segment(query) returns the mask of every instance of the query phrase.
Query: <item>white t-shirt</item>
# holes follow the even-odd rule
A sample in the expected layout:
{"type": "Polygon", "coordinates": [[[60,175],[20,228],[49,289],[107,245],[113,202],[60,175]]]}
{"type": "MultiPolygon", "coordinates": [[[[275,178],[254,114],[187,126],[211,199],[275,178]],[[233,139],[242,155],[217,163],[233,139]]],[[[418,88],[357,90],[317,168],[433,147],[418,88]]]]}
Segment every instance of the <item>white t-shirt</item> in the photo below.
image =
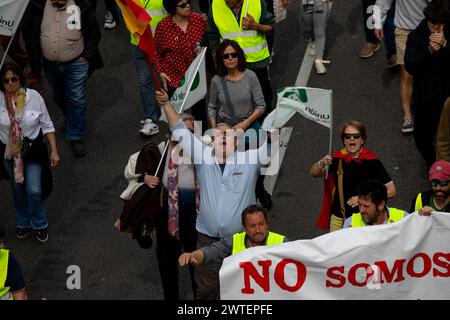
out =
{"type": "MultiPolygon", "coordinates": [[[[26,103],[22,115],[19,119],[19,124],[22,130],[22,135],[31,139],[35,139],[39,134],[41,128],[44,135],[48,133],[55,132],[54,126],[42,97],[36,90],[26,88],[26,103]]],[[[7,110],[4,93],[0,91],[0,141],[5,144],[8,142],[10,123],[9,115],[7,110]]]]}

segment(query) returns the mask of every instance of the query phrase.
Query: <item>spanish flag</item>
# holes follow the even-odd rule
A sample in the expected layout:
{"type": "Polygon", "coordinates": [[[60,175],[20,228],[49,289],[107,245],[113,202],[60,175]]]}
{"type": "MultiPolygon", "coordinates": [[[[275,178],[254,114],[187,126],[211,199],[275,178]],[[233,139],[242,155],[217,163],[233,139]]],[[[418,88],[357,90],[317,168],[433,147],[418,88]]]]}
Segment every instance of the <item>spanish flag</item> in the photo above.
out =
{"type": "Polygon", "coordinates": [[[131,33],[141,50],[146,53],[148,63],[156,62],[156,48],[155,43],[150,26],[151,17],[147,13],[140,0],[116,0],[116,1],[122,12],[123,18],[127,28],[131,33]]]}

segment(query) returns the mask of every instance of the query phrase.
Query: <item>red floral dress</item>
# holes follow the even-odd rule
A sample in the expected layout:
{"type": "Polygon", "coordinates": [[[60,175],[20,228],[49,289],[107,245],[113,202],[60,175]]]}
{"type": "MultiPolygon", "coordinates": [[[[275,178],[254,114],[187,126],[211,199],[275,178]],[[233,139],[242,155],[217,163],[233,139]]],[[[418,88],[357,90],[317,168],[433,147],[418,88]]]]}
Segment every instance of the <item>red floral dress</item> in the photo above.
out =
{"type": "Polygon", "coordinates": [[[166,74],[171,80],[168,84],[176,89],[190,65],[197,55],[194,50],[197,42],[202,42],[206,31],[207,22],[200,14],[193,12],[188,19],[188,24],[186,33],[176,24],[171,16],[165,17],[157,26],[155,34],[156,48],[158,57],[157,62],[157,72],[166,74]]]}

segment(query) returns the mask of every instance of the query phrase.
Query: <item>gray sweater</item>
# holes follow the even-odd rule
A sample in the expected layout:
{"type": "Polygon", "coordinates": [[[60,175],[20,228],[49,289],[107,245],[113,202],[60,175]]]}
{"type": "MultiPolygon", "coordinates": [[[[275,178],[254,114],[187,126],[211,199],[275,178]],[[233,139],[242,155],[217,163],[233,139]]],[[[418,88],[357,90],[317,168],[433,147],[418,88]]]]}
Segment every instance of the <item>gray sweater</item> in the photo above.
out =
{"type": "MultiPolygon", "coordinates": [[[[261,113],[264,113],[266,107],[261,87],[258,79],[256,75],[253,71],[246,69],[242,78],[242,79],[236,81],[226,79],[226,81],[229,93],[235,112],[237,118],[241,121],[247,118],[256,110],[260,110],[261,113]]],[[[208,113],[209,119],[216,119],[221,118],[231,120],[233,120],[227,105],[220,76],[215,75],[211,81],[210,92],[210,98],[208,108],[208,113]]]]}
{"type": "MultiPolygon", "coordinates": [[[[432,0],[396,0],[396,6],[394,22],[395,26],[402,29],[410,30],[414,30],[424,18],[423,10],[432,0]]],[[[379,6],[381,13],[381,24],[383,24],[386,18],[386,14],[391,6],[393,0],[377,0],[375,5],[379,6]]]]}

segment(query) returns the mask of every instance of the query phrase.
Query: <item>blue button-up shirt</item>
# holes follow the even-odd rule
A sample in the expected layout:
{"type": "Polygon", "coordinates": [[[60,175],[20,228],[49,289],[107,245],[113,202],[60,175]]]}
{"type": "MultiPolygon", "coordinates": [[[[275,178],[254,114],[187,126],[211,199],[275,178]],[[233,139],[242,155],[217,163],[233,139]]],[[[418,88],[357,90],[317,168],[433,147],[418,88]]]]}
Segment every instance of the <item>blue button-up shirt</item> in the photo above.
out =
{"type": "Polygon", "coordinates": [[[185,152],[189,154],[196,167],[197,177],[200,189],[200,209],[196,225],[197,231],[212,237],[222,238],[242,231],[242,221],[241,216],[244,209],[248,206],[256,203],[255,188],[261,165],[270,162],[270,157],[267,151],[269,145],[265,143],[258,149],[248,150],[244,152],[237,151],[228,156],[223,174],[214,154],[214,149],[210,146],[204,144],[189,131],[181,121],[171,127],[172,135],[179,143],[185,152]]]}

